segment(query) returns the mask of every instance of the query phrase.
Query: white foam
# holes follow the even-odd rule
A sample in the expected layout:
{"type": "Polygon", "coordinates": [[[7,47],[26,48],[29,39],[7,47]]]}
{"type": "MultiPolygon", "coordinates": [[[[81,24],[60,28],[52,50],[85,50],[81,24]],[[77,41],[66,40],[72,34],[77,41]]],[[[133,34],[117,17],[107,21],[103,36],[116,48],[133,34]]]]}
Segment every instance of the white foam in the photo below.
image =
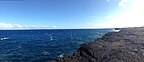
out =
{"type": "Polygon", "coordinates": [[[121,30],[114,30],[115,32],[119,32],[121,30]]]}
{"type": "Polygon", "coordinates": [[[6,40],[10,38],[8,37],[2,37],[4,38],[0,38],[0,40],[6,40]]]}
{"type": "Polygon", "coordinates": [[[64,54],[61,54],[57,57],[62,58],[64,57],[64,54]]]}
{"type": "Polygon", "coordinates": [[[47,55],[51,54],[47,51],[43,51],[45,52],[42,52],[42,54],[47,55]]]}
{"type": "Polygon", "coordinates": [[[0,40],[3,40],[3,38],[0,38],[0,40]]]}
{"type": "Polygon", "coordinates": [[[49,39],[52,41],[54,39],[49,39]]]}
{"type": "Polygon", "coordinates": [[[117,30],[113,29],[114,32],[119,32],[120,30],[121,29],[117,30]]]}
{"type": "Polygon", "coordinates": [[[50,38],[51,42],[53,39],[52,35],[50,38]]]}

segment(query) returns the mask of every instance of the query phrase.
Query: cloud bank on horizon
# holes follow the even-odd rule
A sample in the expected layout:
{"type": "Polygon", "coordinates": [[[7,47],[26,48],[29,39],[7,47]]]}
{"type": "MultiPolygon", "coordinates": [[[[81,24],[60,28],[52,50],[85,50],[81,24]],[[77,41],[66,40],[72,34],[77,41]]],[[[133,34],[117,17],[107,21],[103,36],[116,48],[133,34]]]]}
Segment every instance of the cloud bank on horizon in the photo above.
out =
{"type": "Polygon", "coordinates": [[[50,26],[52,27],[48,26],[42,26],[30,25],[31,26],[27,25],[24,25],[16,24],[4,23],[0,23],[0,29],[47,29],[58,28],[55,26],[50,26]]]}

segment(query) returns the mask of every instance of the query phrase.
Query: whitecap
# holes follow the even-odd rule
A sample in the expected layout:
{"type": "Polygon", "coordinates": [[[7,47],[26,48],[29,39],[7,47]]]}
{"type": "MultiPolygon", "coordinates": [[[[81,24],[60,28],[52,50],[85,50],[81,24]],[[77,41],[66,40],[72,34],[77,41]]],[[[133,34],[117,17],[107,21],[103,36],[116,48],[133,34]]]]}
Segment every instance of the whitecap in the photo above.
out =
{"type": "Polygon", "coordinates": [[[54,38],[52,36],[49,38],[54,38]]]}
{"type": "Polygon", "coordinates": [[[52,41],[54,39],[49,39],[52,41]]]}
{"type": "Polygon", "coordinates": [[[42,54],[47,55],[51,54],[47,51],[43,51],[45,52],[42,52],[42,54]]]}
{"type": "Polygon", "coordinates": [[[121,30],[114,30],[114,32],[119,32],[121,30]]]}
{"type": "Polygon", "coordinates": [[[122,29],[113,29],[114,32],[118,32],[122,29]]]}
{"type": "Polygon", "coordinates": [[[64,54],[61,54],[57,57],[62,58],[64,57],[64,54]]]}
{"type": "Polygon", "coordinates": [[[53,39],[52,35],[50,38],[51,42],[53,39]]]}
{"type": "Polygon", "coordinates": [[[10,38],[8,37],[4,37],[0,38],[0,40],[6,40],[10,38]]]}

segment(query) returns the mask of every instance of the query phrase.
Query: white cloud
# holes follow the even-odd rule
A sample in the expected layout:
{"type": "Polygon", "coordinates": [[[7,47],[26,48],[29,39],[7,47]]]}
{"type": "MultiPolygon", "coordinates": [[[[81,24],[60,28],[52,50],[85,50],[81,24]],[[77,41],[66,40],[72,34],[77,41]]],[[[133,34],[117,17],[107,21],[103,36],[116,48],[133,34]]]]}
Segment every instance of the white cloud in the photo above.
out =
{"type": "Polygon", "coordinates": [[[118,5],[121,6],[125,6],[127,4],[128,0],[121,0],[118,5]]]}
{"type": "Polygon", "coordinates": [[[106,0],[106,2],[109,2],[111,0],[106,0]]]}
{"type": "Polygon", "coordinates": [[[115,16],[108,20],[106,20],[108,21],[102,24],[101,25],[101,26],[108,27],[113,27],[111,28],[116,27],[137,27],[144,26],[144,16],[143,18],[144,14],[144,9],[143,5],[144,7],[143,1],[144,3],[144,0],[133,0],[132,3],[132,4],[129,8],[129,9],[115,16]]]}
{"type": "Polygon", "coordinates": [[[13,24],[13,28],[23,28],[23,26],[19,24],[13,24]]]}
{"type": "Polygon", "coordinates": [[[57,26],[53,26],[53,28],[57,28],[57,26]]]}
{"type": "MultiPolygon", "coordinates": [[[[123,7],[124,5],[125,7],[128,2],[128,0],[120,0],[121,1],[117,4],[122,7],[123,7]]],[[[106,2],[110,2],[110,0],[106,0],[106,2]]],[[[120,1],[118,0],[116,0],[118,1],[120,1]]]]}
{"type": "MultiPolygon", "coordinates": [[[[30,26],[28,25],[15,24],[5,23],[0,23],[0,29],[46,29],[51,28],[47,26],[43,26],[31,25],[30,26]]],[[[56,28],[56,26],[51,27],[54,28],[56,28]]]]}
{"type": "Polygon", "coordinates": [[[38,26],[34,25],[32,25],[31,28],[40,28],[38,26]]]}
{"type": "Polygon", "coordinates": [[[0,28],[2,29],[6,29],[13,28],[13,25],[8,23],[0,23],[0,28]]]}
{"type": "Polygon", "coordinates": [[[4,23],[0,23],[0,29],[7,29],[20,28],[26,28],[24,25],[16,24],[4,23]]]}

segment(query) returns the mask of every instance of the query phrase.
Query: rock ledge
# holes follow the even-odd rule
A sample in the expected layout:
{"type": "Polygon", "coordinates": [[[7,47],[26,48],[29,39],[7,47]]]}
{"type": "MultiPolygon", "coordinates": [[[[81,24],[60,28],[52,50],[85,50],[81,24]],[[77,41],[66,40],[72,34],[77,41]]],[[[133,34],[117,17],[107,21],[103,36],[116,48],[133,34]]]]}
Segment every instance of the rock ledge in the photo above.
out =
{"type": "Polygon", "coordinates": [[[100,38],[93,42],[82,44],[78,51],[74,53],[73,56],[65,56],[57,61],[60,62],[144,62],[144,27],[138,27],[136,28],[124,28],[120,30],[122,31],[118,32],[111,32],[106,34],[101,38],[100,38]]]}

